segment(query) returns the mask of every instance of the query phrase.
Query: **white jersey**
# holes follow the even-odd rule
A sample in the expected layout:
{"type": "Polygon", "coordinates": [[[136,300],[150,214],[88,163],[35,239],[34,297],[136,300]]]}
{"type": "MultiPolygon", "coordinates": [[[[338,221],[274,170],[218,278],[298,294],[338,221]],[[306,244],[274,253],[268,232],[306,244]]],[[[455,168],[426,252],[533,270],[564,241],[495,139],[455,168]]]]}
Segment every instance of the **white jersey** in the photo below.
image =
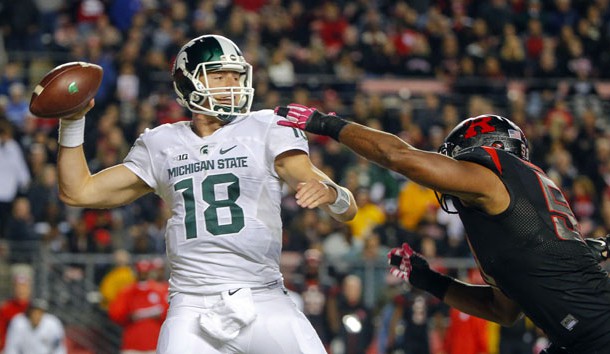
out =
{"type": "Polygon", "coordinates": [[[14,317],[11,321],[9,325],[6,339],[5,354],[18,354],[22,353],[35,354],[66,354],[65,337],[64,329],[60,320],[54,315],[47,313],[43,314],[40,322],[34,329],[25,314],[21,313],[14,317]]]}
{"type": "Polygon", "coordinates": [[[274,168],[274,161],[279,154],[291,150],[308,151],[308,144],[303,132],[276,125],[280,118],[270,110],[262,110],[237,119],[219,129],[210,136],[200,137],[193,132],[189,122],[166,124],[144,132],[135,143],[123,164],[146,182],[171,207],[172,215],[167,223],[165,239],[170,270],[170,297],[177,293],[209,294],[239,287],[258,287],[281,278],[279,263],[281,248],[282,228],[280,214],[281,182],[274,168]]]}

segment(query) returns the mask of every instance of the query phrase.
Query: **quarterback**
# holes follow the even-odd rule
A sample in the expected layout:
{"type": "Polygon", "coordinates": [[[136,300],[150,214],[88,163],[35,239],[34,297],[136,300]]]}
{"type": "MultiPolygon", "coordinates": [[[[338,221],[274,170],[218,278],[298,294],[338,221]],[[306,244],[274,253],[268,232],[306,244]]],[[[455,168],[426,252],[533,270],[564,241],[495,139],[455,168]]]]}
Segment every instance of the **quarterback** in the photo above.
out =
{"type": "Polygon", "coordinates": [[[278,127],[279,118],[272,110],[250,111],[253,99],[252,70],[237,46],[227,38],[215,35],[205,35],[187,42],[178,53],[172,69],[173,82],[179,103],[192,112],[192,121],[163,125],[146,131],[139,137],[122,163],[91,176],[82,148],[85,113],[94,105],[93,100],[84,112],[60,120],[58,168],[60,193],[63,201],[70,205],[94,208],[113,208],[130,202],[150,192],[157,194],[171,207],[171,216],[167,223],[165,235],[170,272],[170,307],[157,344],[157,353],[325,353],[325,349],[305,316],[298,310],[285,291],[279,269],[281,237],[280,201],[284,182],[295,190],[297,202],[303,208],[322,208],[338,221],[353,219],[357,209],[353,196],[346,188],[339,186],[312,164],[308,155],[308,143],[302,131],[278,127]]]}

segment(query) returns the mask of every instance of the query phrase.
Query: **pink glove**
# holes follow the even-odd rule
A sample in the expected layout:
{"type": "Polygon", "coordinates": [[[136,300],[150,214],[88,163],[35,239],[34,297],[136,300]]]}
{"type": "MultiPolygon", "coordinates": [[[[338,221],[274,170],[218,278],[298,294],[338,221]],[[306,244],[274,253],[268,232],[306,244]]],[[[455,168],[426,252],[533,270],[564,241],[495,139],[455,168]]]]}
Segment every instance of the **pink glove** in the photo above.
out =
{"type": "Polygon", "coordinates": [[[443,300],[453,280],[452,278],[432,270],[426,260],[419,254],[413,251],[407,243],[403,243],[400,248],[393,248],[388,254],[389,262],[392,266],[390,270],[391,274],[410,283],[413,287],[424,290],[435,296],[441,300],[443,300]]]}
{"type": "Polygon", "coordinates": [[[389,264],[391,265],[390,272],[393,275],[408,282],[412,272],[411,256],[415,253],[407,243],[403,243],[401,247],[398,247],[391,249],[387,256],[389,264]]]}
{"type": "Polygon", "coordinates": [[[325,117],[332,116],[336,116],[336,112],[331,112],[327,114],[324,114],[320,112],[315,108],[293,103],[286,106],[279,106],[274,109],[275,114],[286,118],[286,120],[278,121],[278,125],[294,128],[318,134],[325,135],[323,131],[319,131],[316,127],[319,127],[325,119],[325,117]]]}
{"type": "Polygon", "coordinates": [[[313,114],[317,109],[298,104],[293,103],[284,108],[279,106],[274,109],[274,114],[282,116],[286,118],[286,120],[282,120],[278,122],[278,125],[300,129],[305,131],[305,127],[308,120],[313,114]]]}

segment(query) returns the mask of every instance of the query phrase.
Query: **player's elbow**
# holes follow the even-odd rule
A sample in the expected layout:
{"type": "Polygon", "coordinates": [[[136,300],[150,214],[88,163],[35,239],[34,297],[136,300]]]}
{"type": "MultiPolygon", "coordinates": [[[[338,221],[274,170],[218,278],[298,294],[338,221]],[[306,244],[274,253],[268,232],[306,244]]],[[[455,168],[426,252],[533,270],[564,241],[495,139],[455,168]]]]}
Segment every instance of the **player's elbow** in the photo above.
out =
{"type": "Polygon", "coordinates": [[[517,321],[522,318],[523,314],[521,311],[505,311],[502,313],[498,314],[498,319],[496,322],[505,327],[511,327],[516,324],[517,321]]]}
{"type": "Polygon", "coordinates": [[[59,199],[65,204],[69,206],[75,207],[78,206],[76,201],[70,196],[64,192],[60,190],[59,193],[59,199]]]}
{"type": "Polygon", "coordinates": [[[60,189],[59,192],[59,199],[65,204],[72,207],[84,207],[86,206],[84,202],[78,197],[78,195],[66,193],[66,192],[60,189]]]}

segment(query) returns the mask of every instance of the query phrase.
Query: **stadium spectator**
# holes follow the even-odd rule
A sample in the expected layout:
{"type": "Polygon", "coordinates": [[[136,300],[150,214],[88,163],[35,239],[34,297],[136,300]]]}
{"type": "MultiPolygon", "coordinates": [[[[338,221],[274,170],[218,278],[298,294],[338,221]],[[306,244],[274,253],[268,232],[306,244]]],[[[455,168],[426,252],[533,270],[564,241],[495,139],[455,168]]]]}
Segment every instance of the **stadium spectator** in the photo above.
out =
{"type": "Polygon", "coordinates": [[[357,275],[348,275],[342,280],[340,289],[331,295],[328,300],[328,309],[327,313],[329,324],[333,338],[331,342],[331,352],[337,352],[347,354],[365,354],[372,342],[374,336],[373,317],[373,311],[364,304],[362,298],[362,281],[357,275]]]}
{"type": "Polygon", "coordinates": [[[332,338],[329,332],[328,319],[326,315],[327,303],[333,284],[333,279],[326,276],[323,272],[323,254],[314,247],[305,251],[304,256],[303,269],[298,273],[303,274],[303,284],[299,286],[299,292],[303,302],[303,312],[308,319],[312,324],[327,349],[332,338]]]}
{"type": "Polygon", "coordinates": [[[122,290],[136,281],[136,275],[130,265],[131,256],[129,252],[123,249],[117,249],[113,253],[114,264],[113,268],[104,275],[100,283],[99,290],[102,297],[100,305],[103,309],[107,309],[109,304],[113,301],[122,290]]]}
{"type": "MultiPolygon", "coordinates": [[[[488,322],[480,318],[466,314],[454,308],[450,308],[448,317],[449,321],[446,329],[444,341],[444,349],[446,354],[487,354],[491,352],[489,344],[488,333],[488,322]]],[[[468,281],[474,284],[485,285],[478,270],[471,270],[463,278],[464,281],[468,281]]],[[[509,352],[501,351],[504,354],[509,354],[509,352]]],[[[519,353],[526,353],[525,351],[519,353]]]]}
{"type": "Polygon", "coordinates": [[[4,354],[19,354],[23,353],[40,354],[44,353],[53,354],[67,354],[65,332],[62,322],[54,315],[48,312],[48,301],[41,299],[32,299],[25,312],[17,315],[11,320],[8,330],[4,354]]]}
{"type": "Polygon", "coordinates": [[[42,48],[40,37],[40,22],[39,18],[40,14],[36,5],[33,0],[14,1],[5,2],[0,10],[0,23],[2,23],[2,31],[5,41],[7,51],[36,51],[42,48]]]}
{"type": "Polygon", "coordinates": [[[427,294],[417,289],[414,289],[394,298],[394,308],[390,322],[389,329],[389,335],[387,341],[387,351],[391,353],[398,353],[402,352],[416,354],[427,354],[431,352],[430,324],[432,316],[438,311],[438,302],[427,294]]]}
{"type": "Polygon", "coordinates": [[[436,210],[438,207],[438,203],[434,191],[418,184],[413,181],[407,181],[403,186],[399,194],[397,204],[398,219],[403,227],[409,231],[415,231],[418,226],[423,219],[424,215],[432,209],[436,210]]]}
{"type": "Polygon", "coordinates": [[[115,322],[123,327],[121,353],[126,354],[155,354],[160,331],[168,309],[168,288],[163,284],[151,278],[155,266],[151,260],[143,259],[136,262],[135,267],[138,281],[123,288],[109,304],[108,309],[108,315],[115,322]]]}
{"type": "Polygon", "coordinates": [[[30,113],[25,90],[25,85],[19,82],[15,82],[9,86],[9,100],[6,106],[6,117],[19,132],[23,131],[30,113]]]}
{"type": "Polygon", "coordinates": [[[14,264],[11,268],[11,275],[12,293],[10,298],[2,302],[0,306],[0,351],[5,347],[7,332],[9,324],[14,317],[18,314],[25,312],[30,303],[30,298],[32,294],[32,271],[31,266],[14,264]]]}
{"type": "Polygon", "coordinates": [[[19,192],[26,189],[30,181],[30,174],[20,146],[13,138],[13,129],[10,123],[6,120],[0,118],[0,165],[4,167],[0,169],[0,180],[2,180],[3,186],[0,190],[0,237],[6,237],[6,226],[12,212],[12,204],[19,192]]]}
{"type": "Polygon", "coordinates": [[[29,200],[25,197],[17,197],[14,201],[12,207],[12,213],[8,220],[6,228],[6,238],[14,243],[14,245],[21,244],[23,248],[33,250],[34,244],[33,246],[32,241],[36,241],[41,239],[40,235],[36,233],[34,218],[31,212],[31,205],[29,200]]]}
{"type": "Polygon", "coordinates": [[[367,307],[374,310],[379,306],[382,299],[382,291],[385,284],[385,278],[386,270],[377,266],[386,262],[389,248],[381,244],[379,236],[371,230],[368,230],[364,237],[362,246],[354,246],[349,254],[345,255],[345,259],[352,265],[350,274],[358,276],[363,283],[372,284],[373,286],[367,287],[368,291],[363,292],[362,299],[363,304],[367,307]],[[367,271],[375,268],[374,272],[367,271]]]}
{"type": "Polygon", "coordinates": [[[57,185],[57,173],[55,164],[47,163],[42,170],[40,174],[34,176],[34,180],[28,190],[27,197],[30,202],[34,220],[38,223],[49,221],[54,221],[58,222],[62,221],[65,216],[63,214],[63,205],[60,200],[59,197],[57,185]],[[59,208],[57,217],[62,219],[51,220],[54,214],[50,211],[55,207],[59,208]]]}
{"type": "Polygon", "coordinates": [[[452,307],[449,312],[449,323],[445,335],[444,345],[446,354],[487,354],[489,351],[487,336],[487,328],[486,321],[462,312],[452,307]]]}
{"type": "MultiPolygon", "coordinates": [[[[385,215],[382,208],[371,200],[370,194],[370,190],[366,188],[360,187],[355,189],[356,203],[357,201],[359,207],[356,215],[353,219],[347,223],[351,231],[352,239],[352,247],[361,248],[367,235],[377,226],[384,223],[385,219],[385,215]]],[[[351,174],[349,171],[347,175],[351,174]]]]}

